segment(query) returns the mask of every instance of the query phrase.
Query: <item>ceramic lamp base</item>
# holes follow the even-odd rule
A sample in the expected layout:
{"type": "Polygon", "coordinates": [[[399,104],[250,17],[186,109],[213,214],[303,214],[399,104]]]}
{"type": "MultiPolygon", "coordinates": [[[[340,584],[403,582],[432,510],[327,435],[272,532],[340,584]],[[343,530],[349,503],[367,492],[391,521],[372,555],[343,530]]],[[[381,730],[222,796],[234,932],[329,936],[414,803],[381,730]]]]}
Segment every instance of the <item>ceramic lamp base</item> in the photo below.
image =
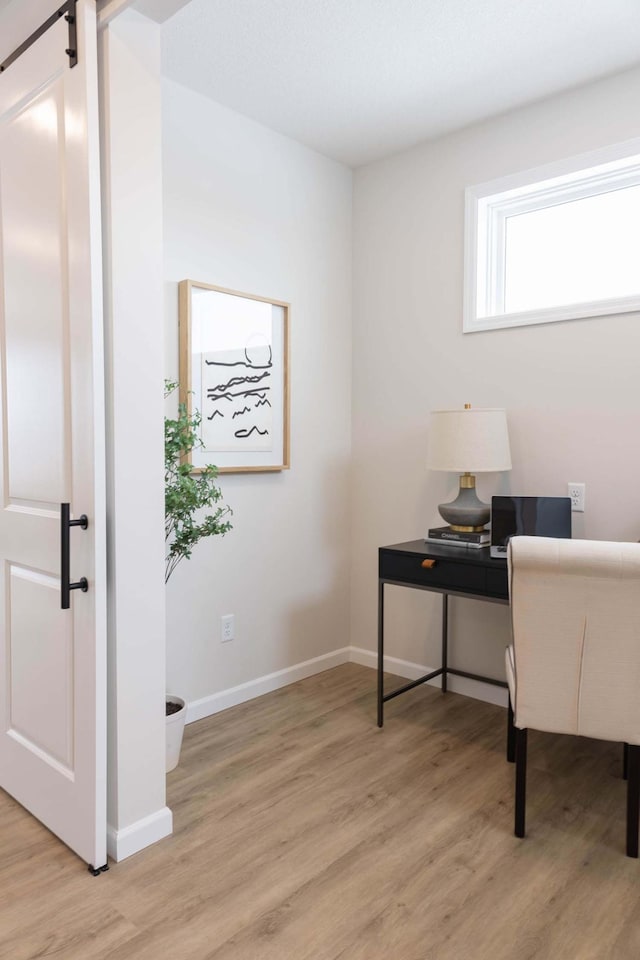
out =
{"type": "Polygon", "coordinates": [[[460,532],[477,532],[483,530],[490,517],[490,506],[478,499],[475,488],[475,476],[466,473],[460,476],[460,488],[457,498],[452,502],[438,505],[438,510],[443,519],[451,526],[452,530],[460,532]]]}

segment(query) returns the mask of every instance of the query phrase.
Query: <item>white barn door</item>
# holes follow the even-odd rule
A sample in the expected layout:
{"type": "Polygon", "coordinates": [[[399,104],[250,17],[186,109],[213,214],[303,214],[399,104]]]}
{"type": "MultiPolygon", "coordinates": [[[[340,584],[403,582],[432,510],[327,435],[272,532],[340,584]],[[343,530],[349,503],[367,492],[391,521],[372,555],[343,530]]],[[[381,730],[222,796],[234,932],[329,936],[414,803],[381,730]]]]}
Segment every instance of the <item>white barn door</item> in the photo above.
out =
{"type": "Polygon", "coordinates": [[[95,5],[91,0],[65,3],[46,31],[0,71],[0,422],[2,458],[0,476],[0,786],[22,804],[94,869],[106,864],[106,688],[104,426],[98,118],[95,5]],[[87,516],[87,526],[66,523],[67,503],[70,521],[87,516]]]}

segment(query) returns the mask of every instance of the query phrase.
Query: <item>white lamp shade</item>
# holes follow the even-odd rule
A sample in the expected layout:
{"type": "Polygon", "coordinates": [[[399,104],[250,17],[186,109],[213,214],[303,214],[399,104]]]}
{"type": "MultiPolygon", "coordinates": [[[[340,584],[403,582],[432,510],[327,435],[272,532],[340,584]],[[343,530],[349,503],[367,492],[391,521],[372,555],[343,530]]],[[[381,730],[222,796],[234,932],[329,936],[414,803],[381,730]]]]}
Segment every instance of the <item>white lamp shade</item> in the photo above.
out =
{"type": "Polygon", "coordinates": [[[474,409],[462,410],[433,411],[431,415],[428,449],[428,465],[429,469],[463,473],[494,472],[510,470],[512,466],[505,409],[474,409]]]}

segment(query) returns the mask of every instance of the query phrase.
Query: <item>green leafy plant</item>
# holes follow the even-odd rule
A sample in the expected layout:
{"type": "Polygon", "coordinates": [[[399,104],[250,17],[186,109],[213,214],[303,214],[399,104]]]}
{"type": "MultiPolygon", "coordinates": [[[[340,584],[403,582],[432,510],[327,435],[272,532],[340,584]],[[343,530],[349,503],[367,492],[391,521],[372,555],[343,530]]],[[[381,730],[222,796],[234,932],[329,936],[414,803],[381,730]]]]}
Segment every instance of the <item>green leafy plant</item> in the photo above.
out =
{"type": "MultiPolygon", "coordinates": [[[[203,445],[199,435],[201,416],[200,412],[189,414],[185,403],[179,403],[177,420],[165,417],[165,539],[167,544],[165,578],[166,583],[180,561],[191,556],[193,547],[203,538],[226,533],[231,529],[231,523],[226,519],[233,511],[226,505],[216,506],[222,498],[222,493],[215,481],[218,475],[218,469],[212,465],[206,467],[198,474],[192,474],[192,467],[187,459],[192,450],[203,445]],[[195,515],[197,511],[215,506],[215,510],[204,517],[201,522],[196,522],[195,515]]],[[[177,389],[178,383],[165,379],[165,399],[177,389]]]]}

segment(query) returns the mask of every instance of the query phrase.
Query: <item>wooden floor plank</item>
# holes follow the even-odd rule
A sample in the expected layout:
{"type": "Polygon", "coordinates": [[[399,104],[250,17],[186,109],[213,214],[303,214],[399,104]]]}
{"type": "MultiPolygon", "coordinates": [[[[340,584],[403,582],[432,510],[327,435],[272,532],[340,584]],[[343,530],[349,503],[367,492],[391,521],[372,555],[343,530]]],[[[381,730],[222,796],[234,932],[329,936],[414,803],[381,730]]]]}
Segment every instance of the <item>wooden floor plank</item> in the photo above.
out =
{"type": "Polygon", "coordinates": [[[640,864],[624,857],[625,795],[619,747],[606,743],[531,733],[526,840],[513,837],[513,766],[505,762],[505,710],[431,688],[419,688],[387,704],[383,731],[375,726],[375,672],[349,663],[187,727],[181,765],[168,777],[168,803],[174,813],[175,835],[93,879],[75,857],[10,798],[0,793],[0,892],[0,959],[33,960],[38,957],[91,960],[328,960],[634,960],[640,956],[640,864]]]}

